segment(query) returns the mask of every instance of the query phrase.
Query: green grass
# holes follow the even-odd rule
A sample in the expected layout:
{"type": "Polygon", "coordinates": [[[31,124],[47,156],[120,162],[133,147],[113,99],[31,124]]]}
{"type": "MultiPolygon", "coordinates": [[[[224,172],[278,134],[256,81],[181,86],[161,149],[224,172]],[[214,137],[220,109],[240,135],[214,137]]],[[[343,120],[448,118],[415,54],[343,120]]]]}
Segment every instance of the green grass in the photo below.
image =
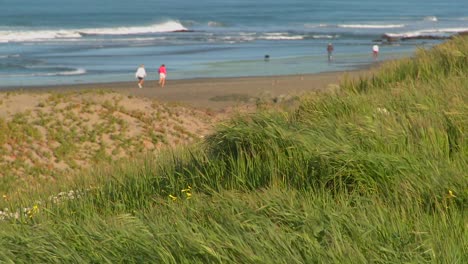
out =
{"type": "Polygon", "coordinates": [[[4,197],[0,206],[9,208],[10,213],[19,209],[18,216],[6,214],[0,222],[0,262],[19,263],[239,263],[465,263],[468,258],[468,159],[467,129],[468,75],[468,38],[459,37],[428,51],[419,50],[414,58],[384,64],[382,70],[370,78],[343,82],[338,91],[301,98],[300,106],[294,111],[265,111],[237,117],[219,126],[216,132],[200,144],[96,168],[55,186],[43,186],[31,193],[31,197],[14,198],[4,197]]]}

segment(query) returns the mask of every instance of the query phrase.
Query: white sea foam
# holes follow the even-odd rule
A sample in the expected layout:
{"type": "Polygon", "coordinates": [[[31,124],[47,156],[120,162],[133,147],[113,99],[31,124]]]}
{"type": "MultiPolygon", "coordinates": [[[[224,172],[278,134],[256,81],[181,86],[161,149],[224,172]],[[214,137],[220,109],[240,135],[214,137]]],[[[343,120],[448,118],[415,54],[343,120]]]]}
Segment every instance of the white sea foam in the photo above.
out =
{"type": "Polygon", "coordinates": [[[64,39],[71,38],[77,38],[81,37],[79,33],[74,31],[66,30],[59,30],[55,31],[51,30],[35,30],[33,31],[0,31],[0,42],[12,42],[35,41],[40,41],[60,38],[64,39]]]}
{"type": "Polygon", "coordinates": [[[259,39],[268,40],[299,40],[304,39],[304,36],[300,35],[289,35],[286,33],[265,33],[264,35],[259,37],[259,39]]]}
{"type": "Polygon", "coordinates": [[[329,25],[327,24],[322,23],[318,24],[308,23],[303,25],[305,26],[303,27],[308,28],[322,28],[329,27],[329,25]]]}
{"type": "Polygon", "coordinates": [[[155,33],[170,32],[188,30],[180,22],[176,21],[169,21],[164,23],[147,26],[133,27],[121,27],[107,28],[85,29],[79,30],[80,33],[98,35],[129,35],[136,34],[155,33]]]}
{"type": "Polygon", "coordinates": [[[438,20],[439,19],[435,16],[426,16],[425,18],[424,16],[424,21],[428,21],[437,22],[438,20]]]}
{"type": "Polygon", "coordinates": [[[76,69],[68,71],[63,71],[55,73],[55,75],[60,76],[78,75],[82,75],[87,73],[87,71],[86,70],[82,68],[77,68],[79,69],[76,69]]]}
{"type": "Polygon", "coordinates": [[[336,34],[336,36],[330,35],[312,35],[314,36],[311,38],[317,39],[332,39],[338,37],[336,34]]]}
{"type": "Polygon", "coordinates": [[[180,31],[188,30],[179,21],[168,21],[163,23],[146,26],[132,27],[122,27],[100,28],[71,29],[63,30],[29,30],[25,29],[13,30],[0,30],[0,43],[15,42],[52,41],[50,40],[75,40],[80,38],[84,35],[124,35],[141,34],[156,33],[180,31]]]}
{"type": "Polygon", "coordinates": [[[402,28],[406,26],[403,24],[340,24],[336,26],[340,28],[353,28],[360,29],[358,28],[365,29],[376,29],[395,28],[402,28]]]}
{"type": "MultiPolygon", "coordinates": [[[[254,41],[255,39],[255,37],[246,35],[242,36],[226,36],[221,38],[221,40],[228,43],[232,43],[245,42],[254,41]]],[[[216,38],[211,38],[213,39],[208,39],[212,42],[217,42],[218,39],[216,38]]]]}
{"type": "Polygon", "coordinates": [[[448,34],[455,34],[455,33],[468,31],[468,28],[444,28],[436,29],[433,28],[429,29],[424,29],[415,31],[400,33],[385,33],[386,36],[394,38],[413,38],[423,36],[435,36],[435,37],[448,34]]]}
{"type": "Polygon", "coordinates": [[[80,68],[76,68],[78,69],[72,69],[63,71],[53,72],[45,72],[41,73],[37,72],[38,73],[18,74],[0,74],[0,76],[5,77],[42,77],[61,76],[68,76],[83,75],[87,73],[86,69],[80,68]]]}
{"type": "Polygon", "coordinates": [[[259,37],[259,39],[270,40],[300,40],[305,38],[302,36],[262,36],[264,37],[259,37]]]}

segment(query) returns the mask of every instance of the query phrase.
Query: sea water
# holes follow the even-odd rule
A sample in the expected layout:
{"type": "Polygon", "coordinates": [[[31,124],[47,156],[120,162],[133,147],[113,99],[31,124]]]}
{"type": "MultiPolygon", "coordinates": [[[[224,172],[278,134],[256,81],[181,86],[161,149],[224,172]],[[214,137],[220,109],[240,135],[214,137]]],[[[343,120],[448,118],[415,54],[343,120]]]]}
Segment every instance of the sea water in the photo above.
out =
{"type": "Polygon", "coordinates": [[[457,33],[468,30],[468,1],[460,0],[354,0],[287,0],[181,0],[177,1],[117,0],[0,0],[0,88],[40,85],[54,85],[101,82],[134,81],[134,73],[139,64],[145,64],[149,79],[157,79],[156,69],[163,63],[168,67],[168,79],[178,79],[212,77],[258,76],[313,73],[353,69],[374,63],[371,53],[371,46],[377,43],[380,47],[379,60],[398,58],[412,55],[417,48],[428,48],[457,33]],[[326,49],[328,42],[334,45],[333,61],[328,61],[326,49]],[[382,36],[392,37],[391,41],[382,36]]]}

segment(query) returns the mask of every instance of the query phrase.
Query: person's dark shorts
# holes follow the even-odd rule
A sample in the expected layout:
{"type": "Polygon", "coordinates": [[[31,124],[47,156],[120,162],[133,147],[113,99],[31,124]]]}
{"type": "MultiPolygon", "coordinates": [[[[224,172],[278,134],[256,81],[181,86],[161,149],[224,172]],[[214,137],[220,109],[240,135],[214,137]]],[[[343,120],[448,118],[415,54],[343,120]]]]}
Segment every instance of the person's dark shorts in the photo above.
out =
{"type": "Polygon", "coordinates": [[[141,77],[137,77],[139,81],[143,80],[143,78],[141,77]]]}

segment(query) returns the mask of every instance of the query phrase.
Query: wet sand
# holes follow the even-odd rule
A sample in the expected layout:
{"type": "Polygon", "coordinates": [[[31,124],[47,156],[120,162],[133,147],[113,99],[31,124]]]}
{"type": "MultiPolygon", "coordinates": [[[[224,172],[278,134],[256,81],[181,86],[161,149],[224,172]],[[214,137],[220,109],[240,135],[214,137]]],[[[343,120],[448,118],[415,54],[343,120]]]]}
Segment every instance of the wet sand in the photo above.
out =
{"type": "Polygon", "coordinates": [[[313,74],[257,77],[213,78],[207,78],[180,80],[171,80],[170,75],[164,88],[158,86],[158,80],[147,79],[142,89],[138,88],[136,80],[127,82],[100,83],[69,85],[64,85],[37,87],[23,87],[18,90],[26,91],[30,90],[35,91],[48,91],[93,90],[98,89],[111,90],[125,95],[155,99],[162,102],[177,103],[193,107],[217,110],[237,105],[243,103],[254,102],[256,98],[271,98],[298,95],[309,92],[322,90],[332,86],[336,86],[342,80],[346,78],[354,78],[371,74],[371,69],[361,69],[363,70],[332,72],[313,74]]]}

